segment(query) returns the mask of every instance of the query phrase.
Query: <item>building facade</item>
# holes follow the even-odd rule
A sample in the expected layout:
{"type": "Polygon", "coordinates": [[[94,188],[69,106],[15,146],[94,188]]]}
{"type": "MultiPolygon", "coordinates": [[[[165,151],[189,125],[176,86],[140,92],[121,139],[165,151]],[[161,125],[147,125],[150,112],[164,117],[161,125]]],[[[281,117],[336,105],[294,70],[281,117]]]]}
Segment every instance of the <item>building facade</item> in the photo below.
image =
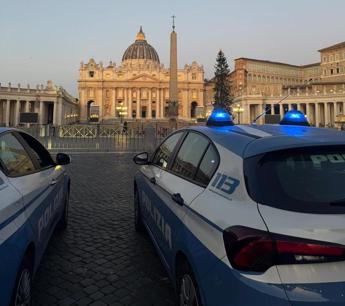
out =
{"type": "MultiPolygon", "coordinates": [[[[78,86],[80,105],[81,122],[88,122],[93,108],[97,109],[100,122],[110,122],[121,117],[129,121],[134,120],[165,120],[167,115],[169,96],[169,90],[170,70],[161,63],[157,52],[147,41],[141,27],[134,43],[127,48],[123,55],[121,64],[117,66],[113,61],[106,66],[101,63],[96,63],[94,59],[90,59],[86,64],[80,63],[78,86]],[[121,111],[122,107],[126,111],[121,111]]],[[[177,69],[178,91],[178,118],[188,120],[194,117],[203,109],[204,101],[204,68],[196,62],[189,65],[185,65],[183,69],[177,69]]]]}
{"type": "Polygon", "coordinates": [[[67,91],[60,87],[55,86],[52,81],[48,81],[46,86],[41,85],[31,89],[29,85],[25,88],[21,87],[19,83],[17,87],[13,87],[10,82],[7,87],[0,84],[0,125],[7,126],[19,126],[21,123],[21,113],[33,113],[37,114],[38,124],[50,124],[58,126],[59,125],[77,122],[79,118],[79,107],[78,100],[70,95],[67,91]]]}
{"type": "MultiPolygon", "coordinates": [[[[299,66],[276,62],[244,58],[239,58],[235,60],[235,68],[230,77],[230,85],[235,104],[240,104],[244,111],[240,114],[234,114],[241,117],[241,122],[246,123],[250,123],[261,113],[266,109],[271,109],[266,113],[283,115],[287,110],[296,109],[303,111],[312,125],[319,126],[337,127],[344,123],[345,97],[345,42],[344,42],[320,50],[320,62],[311,65],[299,66]],[[285,97],[286,98],[281,104],[275,104],[285,97]]],[[[263,118],[258,122],[263,123],[263,118]]]]}

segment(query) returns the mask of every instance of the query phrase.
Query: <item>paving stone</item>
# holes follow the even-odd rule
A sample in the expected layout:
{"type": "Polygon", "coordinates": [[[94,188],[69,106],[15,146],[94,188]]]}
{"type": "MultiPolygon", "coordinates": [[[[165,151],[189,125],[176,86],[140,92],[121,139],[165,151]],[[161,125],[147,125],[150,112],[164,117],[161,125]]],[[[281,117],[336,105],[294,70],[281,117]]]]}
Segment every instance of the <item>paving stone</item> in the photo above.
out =
{"type": "Polygon", "coordinates": [[[173,287],[169,281],[161,281],[167,279],[167,275],[150,240],[147,235],[135,233],[133,225],[133,177],[138,168],[132,161],[133,154],[81,154],[72,156],[72,164],[67,168],[71,178],[70,212],[68,228],[62,232],[56,231],[53,235],[34,280],[33,299],[32,306],[69,305],[112,305],[146,305],[151,306],[174,305],[175,301],[173,287]]]}

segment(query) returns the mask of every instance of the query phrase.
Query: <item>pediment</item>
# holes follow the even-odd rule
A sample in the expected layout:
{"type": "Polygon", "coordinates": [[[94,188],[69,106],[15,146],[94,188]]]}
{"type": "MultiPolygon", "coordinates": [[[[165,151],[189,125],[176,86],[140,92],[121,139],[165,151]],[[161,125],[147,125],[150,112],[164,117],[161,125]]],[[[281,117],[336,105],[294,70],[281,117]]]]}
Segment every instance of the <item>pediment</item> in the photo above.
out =
{"type": "Polygon", "coordinates": [[[145,74],[141,74],[136,76],[129,79],[127,80],[130,81],[141,81],[146,82],[144,81],[149,82],[158,82],[159,80],[158,78],[150,76],[150,75],[143,73],[145,74]]]}

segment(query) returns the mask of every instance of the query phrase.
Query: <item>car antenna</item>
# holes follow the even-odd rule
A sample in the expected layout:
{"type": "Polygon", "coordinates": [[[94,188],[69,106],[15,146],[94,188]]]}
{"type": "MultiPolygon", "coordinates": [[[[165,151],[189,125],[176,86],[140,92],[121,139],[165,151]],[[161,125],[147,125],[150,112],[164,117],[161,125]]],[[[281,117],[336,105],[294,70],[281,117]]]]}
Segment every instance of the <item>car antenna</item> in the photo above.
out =
{"type": "MultiPolygon", "coordinates": [[[[252,122],[252,124],[255,124],[257,120],[261,118],[263,116],[270,110],[271,110],[272,107],[270,106],[267,108],[265,108],[265,111],[257,116],[252,122]]],[[[290,94],[289,94],[283,98],[278,102],[273,105],[279,105],[279,104],[290,96],[290,94]]]]}

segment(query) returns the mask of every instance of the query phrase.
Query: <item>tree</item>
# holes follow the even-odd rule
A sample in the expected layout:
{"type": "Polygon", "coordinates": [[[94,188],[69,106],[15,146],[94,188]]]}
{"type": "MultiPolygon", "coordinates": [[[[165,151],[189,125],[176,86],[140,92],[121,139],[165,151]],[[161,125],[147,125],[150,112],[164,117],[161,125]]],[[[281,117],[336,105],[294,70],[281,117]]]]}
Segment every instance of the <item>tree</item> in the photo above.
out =
{"type": "Polygon", "coordinates": [[[217,55],[216,63],[215,68],[215,74],[214,81],[215,79],[214,98],[214,108],[221,108],[227,110],[229,113],[231,110],[232,100],[230,96],[230,88],[228,79],[230,71],[226,58],[222,50],[220,50],[217,55]]]}

